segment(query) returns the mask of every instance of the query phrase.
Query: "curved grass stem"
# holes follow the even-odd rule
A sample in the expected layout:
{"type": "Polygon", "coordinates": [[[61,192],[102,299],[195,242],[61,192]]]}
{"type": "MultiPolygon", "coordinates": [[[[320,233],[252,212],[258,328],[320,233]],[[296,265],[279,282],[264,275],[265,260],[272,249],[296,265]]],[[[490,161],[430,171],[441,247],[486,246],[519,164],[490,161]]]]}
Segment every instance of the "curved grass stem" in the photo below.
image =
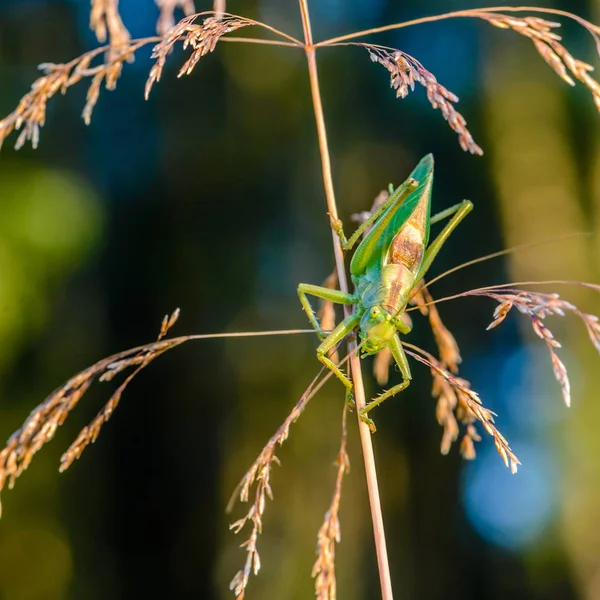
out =
{"type": "MultiPolygon", "coordinates": [[[[308,65],[311,93],[317,129],[324,185],[329,216],[333,221],[338,218],[326,129],[319,84],[318,74],[307,0],[299,0],[300,9],[305,39],[305,49],[308,65]]],[[[358,419],[358,423],[369,498],[382,596],[382,600],[392,600],[393,596],[379,491],[371,434],[367,424],[358,419]]],[[[357,416],[366,403],[359,355],[356,351],[356,340],[351,337],[348,341],[349,362],[353,380],[357,416]]],[[[340,240],[336,233],[332,230],[332,238],[337,274],[341,291],[348,292],[348,286],[344,264],[344,257],[340,240]]],[[[349,315],[349,308],[344,306],[345,316],[349,315]]]]}
{"type": "Polygon", "coordinates": [[[319,47],[328,46],[366,36],[393,30],[454,18],[469,18],[478,17],[480,13],[507,12],[534,12],[562,16],[573,20],[577,22],[590,32],[594,37],[595,41],[598,43],[596,36],[600,33],[600,27],[594,25],[576,14],[556,9],[540,7],[526,6],[497,6],[493,7],[460,10],[419,18],[375,28],[360,31],[328,39],[315,44],[315,47],[319,47]]]}

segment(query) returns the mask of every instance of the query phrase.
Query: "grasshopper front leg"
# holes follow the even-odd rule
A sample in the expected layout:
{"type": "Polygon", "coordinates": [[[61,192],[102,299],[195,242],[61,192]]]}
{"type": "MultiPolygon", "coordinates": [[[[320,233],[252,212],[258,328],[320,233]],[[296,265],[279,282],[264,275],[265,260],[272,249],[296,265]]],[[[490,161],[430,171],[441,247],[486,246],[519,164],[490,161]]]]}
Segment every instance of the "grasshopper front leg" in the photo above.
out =
{"type": "Polygon", "coordinates": [[[321,339],[325,339],[327,335],[322,329],[314,311],[307,297],[307,294],[339,304],[356,304],[357,298],[352,294],[315,285],[301,283],[298,287],[298,293],[301,304],[308,317],[311,324],[321,339]]]}
{"type": "Polygon", "coordinates": [[[343,320],[322,342],[317,349],[317,359],[321,362],[343,383],[346,388],[346,398],[348,402],[353,403],[352,382],[328,356],[329,351],[357,327],[360,322],[361,313],[354,313],[343,320]]]}
{"type": "Polygon", "coordinates": [[[386,391],[363,407],[360,412],[360,419],[368,425],[371,433],[375,433],[376,429],[374,422],[367,415],[368,412],[389,398],[402,391],[407,388],[410,383],[412,378],[408,361],[404,352],[398,335],[396,334],[388,341],[388,346],[402,375],[403,381],[386,391]]]}
{"type": "Polygon", "coordinates": [[[357,327],[362,313],[357,312],[347,317],[328,335],[323,331],[311,305],[307,298],[308,294],[340,304],[356,304],[358,300],[356,296],[348,293],[310,284],[299,284],[298,293],[301,303],[312,325],[319,336],[323,340],[317,349],[317,358],[343,383],[347,391],[346,396],[347,402],[353,402],[352,387],[352,382],[328,356],[329,351],[347,335],[357,327]]]}

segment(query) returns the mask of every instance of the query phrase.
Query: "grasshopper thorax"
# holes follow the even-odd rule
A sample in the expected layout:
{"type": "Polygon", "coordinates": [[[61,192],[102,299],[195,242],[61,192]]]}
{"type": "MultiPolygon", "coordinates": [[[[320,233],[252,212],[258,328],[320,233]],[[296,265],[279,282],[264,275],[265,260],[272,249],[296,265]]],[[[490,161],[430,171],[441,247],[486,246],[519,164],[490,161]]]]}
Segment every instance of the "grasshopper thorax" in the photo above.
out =
{"type": "Polygon", "coordinates": [[[380,305],[375,305],[368,308],[364,313],[361,319],[359,333],[362,343],[363,356],[374,354],[386,347],[389,341],[397,331],[394,317],[387,309],[380,305]]]}

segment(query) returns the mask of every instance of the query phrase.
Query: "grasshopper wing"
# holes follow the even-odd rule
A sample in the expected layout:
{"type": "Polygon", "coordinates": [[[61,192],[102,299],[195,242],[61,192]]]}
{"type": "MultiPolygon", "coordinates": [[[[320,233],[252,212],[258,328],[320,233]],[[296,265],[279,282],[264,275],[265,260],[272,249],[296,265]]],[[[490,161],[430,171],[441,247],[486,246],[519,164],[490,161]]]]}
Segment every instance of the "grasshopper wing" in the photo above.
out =
{"type": "Polygon", "coordinates": [[[396,201],[392,200],[388,207],[374,224],[357,249],[353,256],[350,266],[351,274],[357,278],[369,271],[379,271],[385,261],[392,244],[406,223],[410,220],[421,231],[424,247],[428,244],[431,195],[431,191],[433,179],[433,156],[429,154],[423,158],[411,173],[410,178],[419,182],[419,186],[402,201],[399,189],[393,193],[398,195],[396,201]]]}

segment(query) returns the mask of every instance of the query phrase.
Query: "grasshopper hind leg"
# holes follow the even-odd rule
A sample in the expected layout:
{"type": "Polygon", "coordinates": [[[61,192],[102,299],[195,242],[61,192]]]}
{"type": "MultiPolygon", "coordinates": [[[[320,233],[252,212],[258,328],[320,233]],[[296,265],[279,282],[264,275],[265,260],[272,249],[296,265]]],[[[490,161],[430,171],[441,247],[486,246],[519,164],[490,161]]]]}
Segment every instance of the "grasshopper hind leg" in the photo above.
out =
{"type": "Polygon", "coordinates": [[[394,335],[388,344],[395,361],[401,373],[403,380],[401,383],[394,386],[377,397],[363,407],[359,412],[360,419],[368,425],[371,433],[375,433],[376,427],[372,419],[367,416],[371,410],[386,400],[407,388],[410,384],[412,378],[408,361],[404,352],[398,335],[394,335]]]}

